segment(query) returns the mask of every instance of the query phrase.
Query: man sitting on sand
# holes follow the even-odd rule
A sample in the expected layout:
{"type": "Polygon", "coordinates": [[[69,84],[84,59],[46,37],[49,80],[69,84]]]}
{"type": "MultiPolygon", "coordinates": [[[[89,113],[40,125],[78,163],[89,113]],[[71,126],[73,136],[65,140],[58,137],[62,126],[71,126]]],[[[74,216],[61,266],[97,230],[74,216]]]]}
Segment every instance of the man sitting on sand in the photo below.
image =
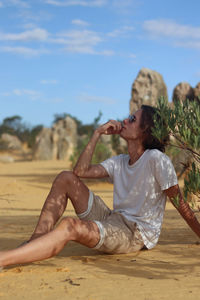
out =
{"type": "Polygon", "coordinates": [[[54,256],[60,252],[69,241],[75,241],[88,247],[96,249],[105,253],[126,253],[138,251],[144,248],[151,249],[156,245],[160,234],[167,195],[172,203],[178,196],[179,204],[176,208],[194,232],[200,237],[200,225],[189,205],[185,203],[181,195],[173,165],[168,157],[163,153],[167,139],[161,144],[152,134],[156,109],[149,106],[143,105],[135,114],[126,119],[122,123],[112,120],[96,129],[86,148],[80,156],[73,172],[64,171],[57,176],[42,209],[38,223],[32,236],[26,244],[13,250],[0,252],[0,267],[22,263],[27,263],[46,259],[54,256]],[[97,143],[102,134],[118,134],[128,142],[128,155],[122,154],[111,158],[97,165],[90,164],[97,143]],[[114,209],[110,210],[100,198],[92,193],[79,178],[99,178],[110,177],[114,185],[114,209]],[[78,218],[66,217],[62,219],[57,227],[54,226],[63,214],[67,206],[68,199],[71,200],[78,218]]]}

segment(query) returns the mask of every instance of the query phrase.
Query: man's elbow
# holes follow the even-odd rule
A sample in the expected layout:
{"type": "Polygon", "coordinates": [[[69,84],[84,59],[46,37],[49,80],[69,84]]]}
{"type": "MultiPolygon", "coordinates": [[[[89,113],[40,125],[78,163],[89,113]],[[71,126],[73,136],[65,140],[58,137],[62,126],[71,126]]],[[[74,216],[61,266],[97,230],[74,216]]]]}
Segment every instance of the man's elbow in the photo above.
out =
{"type": "Polygon", "coordinates": [[[73,172],[76,176],[80,177],[81,175],[81,173],[79,169],[77,168],[73,168],[73,172]]]}
{"type": "Polygon", "coordinates": [[[76,168],[76,166],[73,170],[73,173],[78,177],[84,177],[85,173],[85,172],[86,171],[81,168],[76,168]]]}

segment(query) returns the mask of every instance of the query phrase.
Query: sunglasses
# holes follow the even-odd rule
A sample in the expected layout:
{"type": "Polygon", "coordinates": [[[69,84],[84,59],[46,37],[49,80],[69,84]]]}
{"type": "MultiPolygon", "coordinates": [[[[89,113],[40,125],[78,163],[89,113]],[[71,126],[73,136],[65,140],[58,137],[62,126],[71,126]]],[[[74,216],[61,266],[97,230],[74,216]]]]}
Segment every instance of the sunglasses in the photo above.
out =
{"type": "Polygon", "coordinates": [[[128,120],[129,118],[129,123],[132,123],[136,121],[136,117],[133,113],[132,115],[129,115],[128,120]]]}

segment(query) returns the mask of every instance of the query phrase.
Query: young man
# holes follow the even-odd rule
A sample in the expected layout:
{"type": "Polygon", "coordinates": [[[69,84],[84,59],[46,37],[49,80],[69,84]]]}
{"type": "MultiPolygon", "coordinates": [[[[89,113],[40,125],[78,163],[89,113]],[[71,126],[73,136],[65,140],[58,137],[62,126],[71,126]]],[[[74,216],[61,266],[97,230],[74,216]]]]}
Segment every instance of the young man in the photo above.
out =
{"type": "Polygon", "coordinates": [[[160,142],[152,136],[151,130],[154,125],[154,116],[156,110],[149,106],[143,106],[135,114],[126,119],[122,123],[112,120],[96,129],[91,139],[78,160],[73,172],[65,171],[59,174],[54,181],[50,192],[45,202],[36,228],[28,243],[16,249],[0,252],[0,267],[21,263],[26,263],[46,259],[58,254],[69,241],[75,241],[89,247],[108,253],[126,253],[140,250],[144,248],[151,249],[156,245],[160,233],[167,195],[173,203],[174,198],[179,197],[179,204],[176,208],[194,232],[200,237],[200,225],[192,211],[182,198],[173,166],[169,158],[163,153],[166,141],[160,142]],[[121,154],[96,165],[91,165],[91,160],[97,142],[102,134],[118,134],[128,142],[128,155],[121,154]],[[89,178],[99,178],[110,177],[114,185],[114,209],[111,211],[98,196],[94,195],[78,177],[89,178]],[[66,208],[68,199],[71,200],[78,218],[67,217],[62,219],[55,229],[55,225],[62,215],[66,208]]]}

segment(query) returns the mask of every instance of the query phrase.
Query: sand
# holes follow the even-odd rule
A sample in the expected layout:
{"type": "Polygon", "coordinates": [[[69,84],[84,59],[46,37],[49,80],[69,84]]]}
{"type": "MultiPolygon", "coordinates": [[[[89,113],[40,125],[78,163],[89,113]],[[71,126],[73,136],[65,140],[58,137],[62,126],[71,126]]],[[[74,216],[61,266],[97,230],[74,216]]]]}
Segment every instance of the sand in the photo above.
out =
{"type": "MultiPolygon", "coordinates": [[[[68,244],[58,256],[47,260],[31,264],[8,267],[0,273],[0,300],[22,299],[30,300],[37,299],[75,299],[100,300],[137,299],[141,300],[188,299],[200,299],[200,241],[190,229],[169,202],[167,204],[161,236],[158,244],[154,249],[126,255],[106,255],[72,242],[68,244]]],[[[29,238],[37,221],[40,210],[54,178],[62,170],[67,169],[67,164],[63,161],[50,161],[46,162],[17,162],[9,164],[0,163],[0,250],[12,249],[29,238]]],[[[88,182],[89,187],[104,199],[108,206],[112,207],[112,185],[108,183],[88,182]]],[[[65,215],[74,215],[73,209],[70,204],[65,215]]]]}

